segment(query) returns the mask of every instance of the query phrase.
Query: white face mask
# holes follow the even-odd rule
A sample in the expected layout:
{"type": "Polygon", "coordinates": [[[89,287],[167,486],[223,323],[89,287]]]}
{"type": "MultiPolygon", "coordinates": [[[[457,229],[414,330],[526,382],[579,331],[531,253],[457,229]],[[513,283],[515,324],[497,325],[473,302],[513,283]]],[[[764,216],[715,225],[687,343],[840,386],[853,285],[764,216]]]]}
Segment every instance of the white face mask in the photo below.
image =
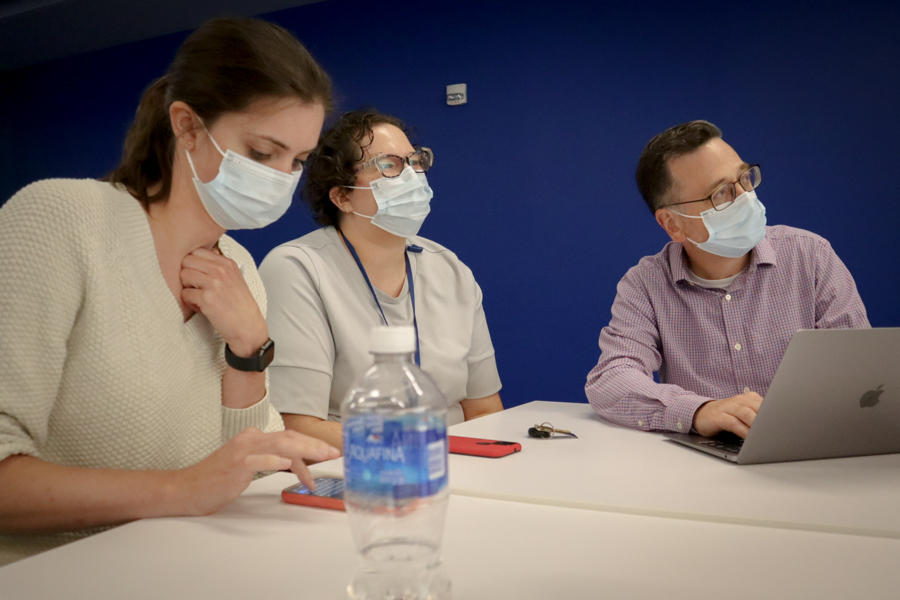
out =
{"type": "Polygon", "coordinates": [[[765,206],[758,200],[755,190],[740,195],[725,210],[708,209],[697,216],[678,214],[688,218],[702,219],[709,234],[708,241],[698,243],[688,237],[688,240],[709,253],[728,258],[739,258],[753,249],[765,236],[767,220],[765,206]]]}
{"type": "Polygon", "coordinates": [[[382,177],[371,182],[371,186],[345,186],[351,189],[371,189],[378,207],[374,217],[355,212],[352,214],[372,220],[372,224],[398,237],[408,237],[416,235],[430,211],[430,201],[433,196],[433,191],[428,185],[426,175],[406,166],[399,176],[392,178],[382,177]]]}
{"type": "Polygon", "coordinates": [[[203,183],[197,175],[190,152],[185,150],[193,175],[193,182],[206,211],[217,224],[227,230],[262,228],[272,223],[282,216],[290,206],[295,191],[302,173],[302,169],[289,175],[237,154],[230,149],[224,153],[207,130],[210,139],[223,158],[217,176],[211,182],[203,183]]]}

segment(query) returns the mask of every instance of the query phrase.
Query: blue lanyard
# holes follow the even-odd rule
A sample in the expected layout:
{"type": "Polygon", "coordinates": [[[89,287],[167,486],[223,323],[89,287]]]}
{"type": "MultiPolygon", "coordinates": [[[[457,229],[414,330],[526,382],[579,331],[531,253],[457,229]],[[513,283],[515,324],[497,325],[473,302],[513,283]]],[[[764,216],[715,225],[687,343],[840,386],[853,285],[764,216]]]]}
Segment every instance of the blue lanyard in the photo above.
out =
{"type": "MultiPolygon", "coordinates": [[[[404,255],[406,266],[407,281],[408,281],[413,314],[413,321],[416,338],[416,344],[415,361],[418,366],[421,366],[420,361],[419,334],[417,322],[414,285],[414,279],[412,274],[410,261],[407,253],[405,251],[404,255]]],[[[348,239],[339,231],[342,238],[346,244],[358,267],[361,272],[384,321],[385,325],[389,325],[382,307],[379,301],[365,269],[354,247],[348,239]]],[[[405,249],[409,252],[421,253],[424,248],[414,245],[410,245],[405,249]]]]}

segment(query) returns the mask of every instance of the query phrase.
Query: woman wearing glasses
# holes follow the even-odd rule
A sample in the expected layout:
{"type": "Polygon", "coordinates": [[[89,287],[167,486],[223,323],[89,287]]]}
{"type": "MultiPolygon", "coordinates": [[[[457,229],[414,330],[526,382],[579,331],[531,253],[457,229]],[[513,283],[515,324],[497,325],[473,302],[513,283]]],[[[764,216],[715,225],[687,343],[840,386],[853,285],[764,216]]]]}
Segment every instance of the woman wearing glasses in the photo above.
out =
{"type": "Polygon", "coordinates": [[[420,346],[416,358],[425,372],[432,376],[447,399],[448,425],[502,410],[499,377],[483,309],[481,290],[470,271],[450,250],[416,235],[428,212],[432,193],[425,174],[435,161],[429,148],[413,148],[399,120],[373,110],[347,113],[323,135],[318,148],[309,158],[304,196],[323,228],[274,249],[259,267],[269,298],[268,324],[280,349],[270,369],[272,403],[282,414],[286,427],[321,439],[336,447],[341,448],[340,403],[354,382],[373,362],[367,346],[371,327],[378,325],[415,325],[420,346]]]}

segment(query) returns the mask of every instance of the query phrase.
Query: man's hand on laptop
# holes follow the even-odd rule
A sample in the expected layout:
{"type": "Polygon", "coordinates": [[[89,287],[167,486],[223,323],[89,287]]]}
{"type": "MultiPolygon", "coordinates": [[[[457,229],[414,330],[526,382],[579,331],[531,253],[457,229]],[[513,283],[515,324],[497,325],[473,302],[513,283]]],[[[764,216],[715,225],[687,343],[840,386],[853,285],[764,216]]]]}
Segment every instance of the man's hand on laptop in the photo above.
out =
{"type": "Polygon", "coordinates": [[[723,399],[710,401],[698,408],[694,415],[693,429],[701,435],[706,436],[712,436],[722,431],[730,431],[743,438],[748,434],[763,398],[755,392],[750,392],[723,399]]]}

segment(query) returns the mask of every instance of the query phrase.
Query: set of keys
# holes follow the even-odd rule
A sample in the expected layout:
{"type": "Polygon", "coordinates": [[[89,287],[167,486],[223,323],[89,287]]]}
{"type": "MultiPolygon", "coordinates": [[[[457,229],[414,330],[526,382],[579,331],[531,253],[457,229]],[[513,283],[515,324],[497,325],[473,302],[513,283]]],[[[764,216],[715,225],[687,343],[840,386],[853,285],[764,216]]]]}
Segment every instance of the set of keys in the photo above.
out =
{"type": "Polygon", "coordinates": [[[539,425],[536,425],[528,429],[528,433],[529,437],[547,439],[552,437],[556,434],[565,435],[577,439],[577,435],[570,431],[562,429],[555,428],[549,423],[546,422],[539,425]]]}

